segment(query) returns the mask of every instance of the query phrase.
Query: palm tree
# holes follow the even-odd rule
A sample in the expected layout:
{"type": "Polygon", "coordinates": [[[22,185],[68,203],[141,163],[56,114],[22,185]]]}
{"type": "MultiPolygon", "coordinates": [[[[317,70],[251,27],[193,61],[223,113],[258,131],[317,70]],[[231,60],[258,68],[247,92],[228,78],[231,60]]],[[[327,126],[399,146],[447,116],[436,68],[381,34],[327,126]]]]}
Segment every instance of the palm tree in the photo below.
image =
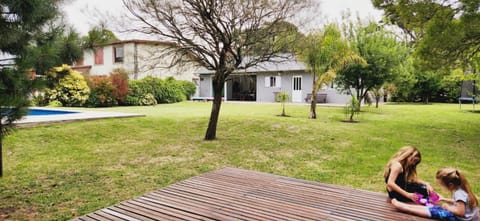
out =
{"type": "Polygon", "coordinates": [[[307,70],[311,72],[313,81],[312,90],[312,96],[310,108],[310,119],[316,119],[316,96],[317,90],[326,84],[330,83],[335,77],[337,72],[351,64],[364,64],[366,63],[364,59],[353,52],[350,48],[348,43],[341,35],[341,33],[337,25],[333,24],[325,25],[324,30],[312,32],[308,34],[299,46],[297,55],[307,66],[307,70]]]}

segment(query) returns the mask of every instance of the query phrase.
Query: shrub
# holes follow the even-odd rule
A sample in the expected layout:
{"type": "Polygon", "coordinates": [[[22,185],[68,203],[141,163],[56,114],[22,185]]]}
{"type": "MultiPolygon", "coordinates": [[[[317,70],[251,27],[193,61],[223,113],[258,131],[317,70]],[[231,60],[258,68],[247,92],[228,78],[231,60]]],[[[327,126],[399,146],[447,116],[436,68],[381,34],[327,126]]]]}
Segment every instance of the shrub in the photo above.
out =
{"type": "Polygon", "coordinates": [[[193,95],[195,94],[196,90],[196,86],[193,82],[182,80],[184,81],[180,81],[180,83],[182,86],[184,93],[185,96],[187,100],[190,100],[193,95]]]}
{"type": "Polygon", "coordinates": [[[119,104],[123,103],[128,93],[128,75],[124,69],[115,69],[111,74],[110,72],[110,77],[112,84],[114,88],[113,95],[119,104]]]}
{"type": "Polygon", "coordinates": [[[171,77],[168,78],[164,80],[159,81],[160,85],[154,85],[156,86],[155,95],[155,99],[156,97],[158,103],[174,103],[184,101],[186,96],[184,91],[183,86],[180,82],[171,77]]]}
{"type": "Polygon", "coordinates": [[[45,90],[45,96],[46,102],[56,100],[61,102],[63,106],[81,106],[85,103],[89,96],[90,90],[84,78],[80,73],[73,70],[67,65],[60,66],[62,67],[57,67],[50,71],[48,75],[50,81],[51,87],[45,90]]]}
{"type": "Polygon", "coordinates": [[[90,95],[86,103],[87,106],[92,107],[109,107],[117,105],[117,101],[114,95],[115,89],[110,78],[106,76],[91,76],[89,82],[90,87],[91,91],[90,95]]]}
{"type": "Polygon", "coordinates": [[[54,100],[52,102],[51,100],[48,104],[49,107],[62,107],[62,103],[60,101],[54,100]]]}
{"type": "Polygon", "coordinates": [[[141,79],[143,80],[133,80],[128,82],[129,93],[127,95],[124,100],[124,104],[128,105],[139,106],[153,105],[157,104],[157,102],[153,94],[153,90],[151,86],[149,85],[148,80],[147,80],[141,79]]]}
{"type": "Polygon", "coordinates": [[[139,106],[147,106],[156,105],[157,103],[157,102],[153,94],[149,93],[148,93],[136,96],[134,96],[130,95],[130,94],[125,97],[125,101],[124,101],[126,105],[139,106]]]}

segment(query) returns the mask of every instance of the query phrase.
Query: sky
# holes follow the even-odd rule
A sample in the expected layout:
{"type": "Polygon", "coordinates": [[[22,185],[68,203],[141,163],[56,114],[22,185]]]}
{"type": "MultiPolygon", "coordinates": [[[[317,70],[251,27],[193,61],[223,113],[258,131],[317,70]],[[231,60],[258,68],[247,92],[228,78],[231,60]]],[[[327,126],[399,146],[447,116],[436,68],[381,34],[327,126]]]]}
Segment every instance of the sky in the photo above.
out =
{"type": "MultiPolygon", "coordinates": [[[[68,0],[62,8],[66,16],[68,23],[74,26],[77,31],[82,35],[85,35],[93,27],[99,23],[100,17],[97,16],[98,12],[103,14],[108,13],[108,14],[117,15],[121,12],[126,12],[126,9],[124,9],[121,0],[68,0]]],[[[320,12],[318,16],[315,16],[315,22],[311,25],[321,27],[321,24],[328,22],[340,21],[342,12],[348,10],[353,14],[358,13],[362,19],[373,19],[377,21],[382,17],[382,12],[374,8],[370,0],[318,0],[320,3],[320,12]]],[[[116,33],[121,39],[125,40],[132,37],[116,33]]],[[[114,28],[110,28],[108,22],[106,27],[111,29],[115,32],[114,28]]]]}

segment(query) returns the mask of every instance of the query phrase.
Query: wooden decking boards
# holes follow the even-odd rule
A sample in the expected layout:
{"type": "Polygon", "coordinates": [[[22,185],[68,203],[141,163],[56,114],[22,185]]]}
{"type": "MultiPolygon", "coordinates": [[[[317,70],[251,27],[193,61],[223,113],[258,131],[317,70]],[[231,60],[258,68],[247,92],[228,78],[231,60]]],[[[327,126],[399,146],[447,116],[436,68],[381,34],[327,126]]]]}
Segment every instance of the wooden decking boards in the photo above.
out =
{"type": "Polygon", "coordinates": [[[415,220],[419,221],[427,219],[399,212],[388,203],[386,194],[303,180],[235,168],[224,168],[188,179],[134,199],[117,204],[74,219],[76,221],[113,220],[113,221],[136,220],[346,220],[399,220],[404,221],[415,220]]]}

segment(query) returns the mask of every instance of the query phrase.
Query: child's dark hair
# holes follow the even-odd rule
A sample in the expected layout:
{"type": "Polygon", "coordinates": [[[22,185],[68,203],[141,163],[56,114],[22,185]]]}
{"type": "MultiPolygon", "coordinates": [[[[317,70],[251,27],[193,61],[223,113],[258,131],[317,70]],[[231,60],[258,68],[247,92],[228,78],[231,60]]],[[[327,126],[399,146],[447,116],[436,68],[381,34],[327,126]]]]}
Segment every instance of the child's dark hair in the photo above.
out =
{"type": "Polygon", "coordinates": [[[478,200],[475,195],[472,191],[468,182],[463,174],[458,170],[454,168],[445,168],[438,170],[436,174],[436,179],[440,180],[441,183],[450,190],[454,190],[456,188],[460,188],[467,192],[469,199],[469,205],[470,209],[474,209],[473,208],[478,206],[478,200]],[[454,186],[450,186],[450,184],[452,185],[454,186]]]}

